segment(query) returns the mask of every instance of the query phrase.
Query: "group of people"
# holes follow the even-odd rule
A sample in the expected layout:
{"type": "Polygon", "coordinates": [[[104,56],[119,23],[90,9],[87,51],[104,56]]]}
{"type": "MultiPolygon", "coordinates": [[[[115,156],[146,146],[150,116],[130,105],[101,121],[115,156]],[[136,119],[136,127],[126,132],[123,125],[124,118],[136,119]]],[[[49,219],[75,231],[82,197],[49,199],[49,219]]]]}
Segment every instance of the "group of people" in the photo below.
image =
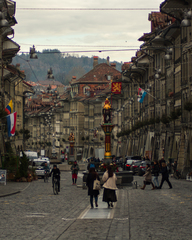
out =
{"type": "Polygon", "coordinates": [[[146,186],[151,184],[152,186],[152,190],[157,189],[161,189],[163,185],[163,184],[165,180],[168,184],[170,189],[172,188],[172,185],[170,181],[169,180],[169,173],[165,160],[161,159],[159,162],[155,160],[154,163],[152,170],[150,164],[146,164],[146,170],[144,175],[143,175],[145,179],[144,180],[143,188],[142,186],[141,189],[144,190],[146,186]],[[160,173],[162,174],[162,177],[160,185],[159,184],[158,178],[160,173]],[[153,180],[152,177],[152,173],[153,175],[153,180]]]}
{"type": "MultiPolygon", "coordinates": [[[[117,188],[116,183],[117,178],[110,165],[108,165],[106,170],[102,177],[104,191],[103,192],[103,201],[108,203],[108,208],[109,208],[113,207],[113,203],[117,201],[116,192],[115,192],[117,188]]],[[[96,179],[100,181],[100,178],[98,174],[95,169],[94,165],[89,164],[89,172],[87,177],[86,184],[88,188],[88,195],[90,196],[90,200],[91,208],[94,208],[93,201],[94,198],[95,200],[95,206],[98,207],[98,200],[99,190],[95,190],[93,186],[94,186],[94,182],[96,179]]],[[[60,171],[57,167],[57,165],[54,165],[50,173],[50,168],[46,163],[43,169],[47,172],[49,172],[49,176],[53,175],[52,176],[52,182],[54,177],[58,178],[58,190],[60,193],[60,171]]],[[[72,175],[72,185],[76,185],[78,172],[79,171],[79,167],[76,161],[75,160],[71,167],[72,175]]]]}
{"type": "MultiPolygon", "coordinates": [[[[103,183],[104,181],[103,188],[104,188],[103,195],[103,201],[108,203],[108,208],[113,207],[113,203],[117,201],[116,192],[115,192],[117,188],[116,183],[117,178],[115,173],[113,171],[111,166],[109,165],[108,165],[106,170],[102,177],[103,183]]],[[[95,200],[95,207],[98,207],[98,200],[99,190],[95,190],[94,187],[94,182],[96,179],[100,181],[100,178],[94,167],[90,167],[89,169],[89,173],[87,177],[86,184],[88,188],[88,195],[90,196],[90,200],[91,208],[94,208],[93,201],[94,198],[95,200]]]]}

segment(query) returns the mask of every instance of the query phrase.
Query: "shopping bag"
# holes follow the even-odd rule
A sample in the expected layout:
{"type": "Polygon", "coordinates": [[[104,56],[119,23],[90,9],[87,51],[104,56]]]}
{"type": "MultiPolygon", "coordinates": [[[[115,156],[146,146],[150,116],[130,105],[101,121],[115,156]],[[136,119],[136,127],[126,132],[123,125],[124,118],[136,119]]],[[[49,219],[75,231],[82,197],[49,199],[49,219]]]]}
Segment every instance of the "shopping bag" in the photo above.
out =
{"type": "Polygon", "coordinates": [[[100,182],[97,178],[96,180],[94,180],[93,186],[93,190],[100,190],[101,188],[100,182]]]}

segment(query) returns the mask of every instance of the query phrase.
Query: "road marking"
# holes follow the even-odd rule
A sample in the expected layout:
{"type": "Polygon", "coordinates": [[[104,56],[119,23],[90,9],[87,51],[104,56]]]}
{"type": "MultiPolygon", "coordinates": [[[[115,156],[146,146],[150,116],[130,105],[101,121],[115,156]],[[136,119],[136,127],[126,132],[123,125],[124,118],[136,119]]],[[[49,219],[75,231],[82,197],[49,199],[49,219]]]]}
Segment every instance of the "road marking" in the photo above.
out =
{"type": "Polygon", "coordinates": [[[50,213],[30,213],[25,216],[26,217],[36,217],[43,218],[50,213]]]}
{"type": "Polygon", "coordinates": [[[77,219],[75,218],[62,218],[62,220],[67,221],[72,221],[77,219]]]}
{"type": "MultiPolygon", "coordinates": [[[[103,194],[103,190],[102,190],[98,199],[98,208],[94,208],[92,209],[91,210],[90,205],[83,211],[77,219],[113,219],[116,205],[118,203],[114,203],[114,204],[113,208],[107,208],[107,203],[103,202],[102,200],[103,194]]],[[[118,197],[118,193],[119,193],[117,189],[117,199],[118,197]]]]}
{"type": "Polygon", "coordinates": [[[114,218],[114,220],[124,221],[128,220],[128,216],[127,218],[114,218]]]}

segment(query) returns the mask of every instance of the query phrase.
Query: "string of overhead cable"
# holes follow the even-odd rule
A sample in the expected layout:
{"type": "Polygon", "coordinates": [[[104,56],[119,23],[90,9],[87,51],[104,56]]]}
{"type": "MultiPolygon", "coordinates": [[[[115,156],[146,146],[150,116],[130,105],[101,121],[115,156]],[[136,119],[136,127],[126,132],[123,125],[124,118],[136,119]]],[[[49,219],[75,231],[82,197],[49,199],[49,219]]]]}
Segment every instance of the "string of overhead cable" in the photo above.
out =
{"type": "Polygon", "coordinates": [[[37,77],[30,64],[29,60],[27,60],[23,58],[18,55],[17,56],[19,57],[23,60],[28,63],[29,66],[37,81],[39,81],[37,77]]]}
{"type": "MultiPolygon", "coordinates": [[[[72,50],[61,52],[63,51],[56,51],[46,52],[42,52],[42,54],[58,53],[64,53],[62,54],[67,53],[78,53],[93,52],[108,52],[123,51],[135,51],[139,49],[134,48],[136,49],[115,49],[109,50],[111,49],[107,50],[106,49],[98,50],[72,50]]],[[[19,52],[22,53],[30,53],[28,52],[19,52]]]]}
{"type": "MultiPolygon", "coordinates": [[[[114,45],[110,45],[112,46],[108,45],[103,45],[105,46],[101,45],[64,45],[58,44],[60,45],[54,44],[49,44],[45,45],[47,44],[44,44],[40,45],[42,44],[38,44],[34,46],[39,47],[46,47],[50,46],[55,47],[111,47],[109,48],[114,47],[120,47],[131,48],[140,47],[138,46],[130,46],[124,45],[126,46],[122,45],[120,46],[114,45]]],[[[22,45],[26,45],[31,46],[35,44],[21,43],[19,44],[22,45]]]]}
{"type": "MultiPolygon", "coordinates": [[[[43,54],[58,53],[69,53],[67,52],[43,52],[39,54],[43,54]]],[[[183,62],[179,65],[183,66],[188,63],[188,64],[192,64],[192,61],[185,61],[187,62],[183,62]]],[[[153,71],[155,70],[154,67],[149,67],[145,66],[145,69],[149,70],[153,70],[153,71]]],[[[31,69],[31,65],[29,64],[29,60],[27,60],[23,58],[18,55],[16,55],[25,61],[28,62],[28,63],[30,66],[31,69]]],[[[176,64],[172,63],[168,65],[170,66],[170,67],[175,65],[176,64]]],[[[29,52],[18,52],[20,53],[24,53],[29,54],[29,52]]],[[[181,80],[185,79],[185,77],[180,77],[181,80]]],[[[161,76],[159,79],[155,79],[157,80],[161,79],[161,76]]],[[[132,51],[132,49],[130,49],[128,50],[132,51]]],[[[74,53],[77,51],[73,51],[74,53]]],[[[37,80],[38,80],[36,76],[35,76],[37,80]]],[[[126,70],[129,71],[129,69],[126,70]]],[[[121,51],[120,49],[119,51],[121,51]]],[[[133,69],[134,71],[134,68],[133,69]]],[[[162,73],[163,75],[163,72],[162,73]]]]}
{"type": "Polygon", "coordinates": [[[23,10],[40,11],[38,10],[47,11],[156,11],[160,9],[155,7],[153,8],[32,8],[28,7],[26,8],[17,8],[17,10],[23,10]]]}

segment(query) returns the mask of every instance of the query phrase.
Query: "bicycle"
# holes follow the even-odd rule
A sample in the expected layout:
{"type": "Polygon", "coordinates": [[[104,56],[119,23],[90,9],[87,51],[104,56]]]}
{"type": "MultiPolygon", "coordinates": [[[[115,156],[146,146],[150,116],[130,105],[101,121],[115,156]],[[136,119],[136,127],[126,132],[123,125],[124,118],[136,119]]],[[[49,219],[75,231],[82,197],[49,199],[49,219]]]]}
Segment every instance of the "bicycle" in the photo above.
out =
{"type": "Polygon", "coordinates": [[[44,173],[44,182],[47,182],[48,184],[49,174],[46,170],[44,173]]]}
{"type": "Polygon", "coordinates": [[[55,177],[53,177],[53,191],[54,195],[58,195],[58,179],[55,177]]]}

